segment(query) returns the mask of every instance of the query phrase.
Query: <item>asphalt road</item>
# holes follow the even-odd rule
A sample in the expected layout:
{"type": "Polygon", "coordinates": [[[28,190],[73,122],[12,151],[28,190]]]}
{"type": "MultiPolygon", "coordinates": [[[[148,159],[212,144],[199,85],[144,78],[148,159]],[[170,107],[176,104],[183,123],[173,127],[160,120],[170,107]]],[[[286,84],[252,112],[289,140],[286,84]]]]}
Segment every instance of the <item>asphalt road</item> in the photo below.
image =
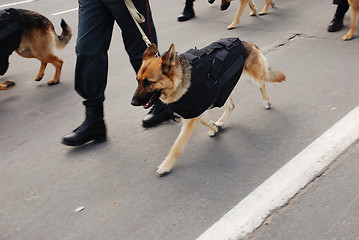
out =
{"type": "MultiPolygon", "coordinates": [[[[155,170],[168,152],[180,129],[180,124],[172,122],[145,131],[140,124],[147,111],[129,105],[136,86],[135,76],[122,45],[120,30],[115,28],[109,55],[110,63],[105,105],[105,116],[108,129],[108,139],[107,143],[76,148],[61,145],[61,137],[76,127],[84,120],[84,110],[82,100],[73,89],[73,81],[75,58],[74,50],[77,30],[77,11],[72,11],[58,15],[52,14],[78,7],[76,0],[48,1],[40,0],[13,6],[38,11],[52,20],[58,33],[60,30],[60,19],[64,18],[73,29],[74,37],[68,46],[57,53],[64,61],[61,83],[55,86],[46,86],[55,69],[49,65],[44,78],[41,82],[33,81],[40,64],[36,59],[25,59],[13,54],[10,59],[10,68],[5,76],[0,77],[0,81],[13,80],[17,84],[12,90],[0,92],[0,140],[2,148],[0,158],[0,239],[74,239],[78,240],[99,239],[174,239],[195,239],[242,199],[335,123],[359,104],[358,63],[359,37],[347,42],[340,40],[349,28],[349,13],[345,19],[346,29],[337,33],[328,33],[326,29],[336,9],[330,1],[320,0],[276,0],[276,7],[265,16],[249,17],[247,8],[238,28],[229,31],[225,28],[232,20],[238,4],[235,0],[227,12],[220,12],[218,0],[212,6],[205,1],[195,1],[196,18],[184,23],[177,22],[177,17],[183,8],[184,1],[172,0],[152,0],[151,4],[161,52],[166,51],[170,44],[174,43],[179,53],[194,47],[202,47],[223,37],[238,37],[243,40],[256,43],[263,51],[272,67],[282,70],[287,76],[286,83],[266,85],[274,107],[267,111],[263,109],[258,89],[245,81],[240,82],[235,90],[236,108],[223,131],[214,138],[208,138],[206,127],[200,126],[194,134],[171,174],[163,178],[156,177],[155,170]],[[74,210],[82,206],[83,210],[78,213],[74,210]]],[[[217,118],[222,110],[214,110],[210,115],[217,118]]],[[[11,0],[1,0],[0,5],[11,4],[11,0]]],[[[263,6],[263,1],[256,0],[258,10],[263,6]]]]}
{"type": "Polygon", "coordinates": [[[254,232],[247,235],[246,240],[266,240],[273,239],[277,240],[298,239],[312,239],[319,240],[324,239],[353,240],[359,239],[359,192],[358,177],[359,141],[340,156],[336,160],[323,175],[310,184],[303,190],[288,204],[274,213],[254,232]]]}

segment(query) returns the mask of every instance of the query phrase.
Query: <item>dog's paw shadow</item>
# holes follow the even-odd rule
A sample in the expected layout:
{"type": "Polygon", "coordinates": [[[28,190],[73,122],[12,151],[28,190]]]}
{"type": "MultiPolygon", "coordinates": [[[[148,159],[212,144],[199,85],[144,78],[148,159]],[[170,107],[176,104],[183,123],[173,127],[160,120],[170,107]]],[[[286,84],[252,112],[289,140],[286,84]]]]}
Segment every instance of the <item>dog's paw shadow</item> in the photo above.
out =
{"type": "Polygon", "coordinates": [[[50,87],[58,85],[62,85],[60,83],[62,82],[60,82],[53,84],[48,84],[47,82],[43,82],[37,85],[38,88],[50,87]]]}

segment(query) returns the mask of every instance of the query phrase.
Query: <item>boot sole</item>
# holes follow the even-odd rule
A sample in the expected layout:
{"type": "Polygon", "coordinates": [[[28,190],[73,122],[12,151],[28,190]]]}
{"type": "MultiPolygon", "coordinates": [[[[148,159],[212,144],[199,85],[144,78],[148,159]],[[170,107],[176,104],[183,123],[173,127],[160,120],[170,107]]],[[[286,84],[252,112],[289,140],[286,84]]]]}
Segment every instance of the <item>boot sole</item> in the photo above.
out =
{"type": "Polygon", "coordinates": [[[70,146],[80,146],[92,141],[95,143],[101,143],[107,141],[107,137],[106,136],[103,136],[95,138],[76,142],[69,142],[64,139],[63,139],[62,143],[65,145],[70,146]]]}

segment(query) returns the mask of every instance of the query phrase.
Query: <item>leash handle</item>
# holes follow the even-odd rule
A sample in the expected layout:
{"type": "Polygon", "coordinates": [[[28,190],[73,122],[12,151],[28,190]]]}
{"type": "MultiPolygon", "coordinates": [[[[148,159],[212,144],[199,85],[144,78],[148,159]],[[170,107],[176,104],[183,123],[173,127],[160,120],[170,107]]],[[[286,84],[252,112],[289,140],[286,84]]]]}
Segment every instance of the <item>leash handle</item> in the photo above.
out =
{"type": "Polygon", "coordinates": [[[141,23],[145,22],[145,20],[144,16],[140,13],[138,11],[131,0],[124,0],[125,4],[128,9],[130,14],[134,21],[142,36],[142,38],[146,44],[147,48],[148,47],[152,44],[140,26],[139,23],[141,23]]]}

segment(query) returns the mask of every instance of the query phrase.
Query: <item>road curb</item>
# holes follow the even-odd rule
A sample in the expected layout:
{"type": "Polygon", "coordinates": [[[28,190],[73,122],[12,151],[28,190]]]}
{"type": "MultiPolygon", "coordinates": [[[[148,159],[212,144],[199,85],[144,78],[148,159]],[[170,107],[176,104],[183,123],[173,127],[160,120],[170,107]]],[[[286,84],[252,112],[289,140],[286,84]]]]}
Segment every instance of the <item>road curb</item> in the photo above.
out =
{"type": "Polygon", "coordinates": [[[313,180],[324,172],[334,160],[357,140],[359,139],[359,106],[354,109],[308,146],[286,164],[258,187],[200,236],[196,240],[228,240],[241,239],[259,227],[272,212],[286,204],[297,193],[313,180]]]}

